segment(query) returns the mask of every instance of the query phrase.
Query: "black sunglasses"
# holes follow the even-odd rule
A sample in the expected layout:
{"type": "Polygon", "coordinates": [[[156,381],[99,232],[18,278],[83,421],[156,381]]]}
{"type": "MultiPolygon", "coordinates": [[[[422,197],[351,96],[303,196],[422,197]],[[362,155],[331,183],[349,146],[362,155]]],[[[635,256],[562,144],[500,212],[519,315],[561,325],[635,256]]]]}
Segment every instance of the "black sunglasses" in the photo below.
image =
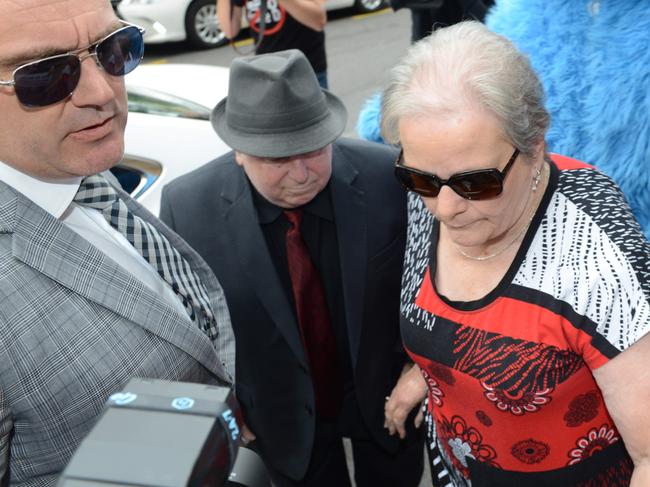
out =
{"type": "Polygon", "coordinates": [[[462,197],[469,200],[484,200],[494,198],[501,194],[503,190],[503,183],[509,171],[520,153],[516,148],[502,171],[495,168],[462,172],[453,175],[445,181],[433,174],[408,167],[403,165],[403,151],[401,151],[395,163],[395,176],[406,189],[425,197],[437,197],[442,187],[446,185],[462,197]]]}
{"type": "Polygon", "coordinates": [[[0,79],[0,86],[13,86],[19,102],[26,107],[42,107],[56,103],[68,97],[78,85],[81,73],[81,61],[90,56],[95,56],[97,64],[106,72],[113,76],[122,76],[129,73],[138,66],[144,54],[143,29],[133,25],[128,25],[117,30],[90,46],[63,54],[53,56],[23,64],[13,71],[11,80],[4,81],[0,79]]]}

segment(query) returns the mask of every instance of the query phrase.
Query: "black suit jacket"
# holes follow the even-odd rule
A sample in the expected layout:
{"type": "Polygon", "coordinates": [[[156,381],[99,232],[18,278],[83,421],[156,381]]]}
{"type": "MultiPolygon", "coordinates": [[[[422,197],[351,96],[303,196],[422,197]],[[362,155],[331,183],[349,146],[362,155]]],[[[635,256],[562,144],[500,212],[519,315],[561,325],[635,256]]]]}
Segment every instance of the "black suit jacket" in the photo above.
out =
{"type": "MultiPolygon", "coordinates": [[[[222,157],[174,181],[163,189],[161,219],[189,242],[210,265],[222,284],[230,311],[236,340],[236,391],[248,424],[257,437],[257,444],[266,462],[284,474],[297,479],[302,477],[308,465],[314,436],[314,395],[308,364],[292,309],[271,260],[244,172],[235,162],[233,152],[222,157]]],[[[361,413],[373,439],[389,451],[397,450],[399,439],[388,436],[383,427],[384,397],[391,392],[405,359],[399,334],[399,299],[406,226],[406,196],[392,174],[396,151],[386,146],[360,141],[341,139],[333,145],[333,169],[330,188],[338,239],[345,310],[356,394],[361,413]]]]}

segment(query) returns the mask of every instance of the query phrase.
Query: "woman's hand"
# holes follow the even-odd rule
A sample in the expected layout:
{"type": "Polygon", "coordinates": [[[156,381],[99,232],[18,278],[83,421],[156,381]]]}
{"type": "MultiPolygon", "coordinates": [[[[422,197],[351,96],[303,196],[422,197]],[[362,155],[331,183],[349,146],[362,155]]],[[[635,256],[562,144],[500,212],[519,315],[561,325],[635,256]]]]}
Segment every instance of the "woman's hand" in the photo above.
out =
{"type": "MultiPolygon", "coordinates": [[[[413,408],[421,406],[422,401],[425,399],[427,392],[427,385],[418,366],[414,364],[406,364],[398,381],[391,393],[386,399],[385,406],[385,416],[384,427],[388,429],[391,436],[398,432],[400,438],[404,439],[406,435],[405,424],[406,419],[413,408]]],[[[415,427],[419,428],[423,419],[423,411],[421,407],[414,420],[415,427]]]]}

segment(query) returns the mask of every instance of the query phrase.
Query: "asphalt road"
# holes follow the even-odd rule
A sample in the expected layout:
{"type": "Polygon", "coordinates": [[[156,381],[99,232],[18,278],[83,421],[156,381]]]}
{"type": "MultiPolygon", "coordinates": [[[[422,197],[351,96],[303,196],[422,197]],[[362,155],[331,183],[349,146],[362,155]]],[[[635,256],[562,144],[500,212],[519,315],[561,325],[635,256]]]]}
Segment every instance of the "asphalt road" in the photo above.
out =
{"type": "MultiPolygon", "coordinates": [[[[387,9],[371,14],[356,15],[350,9],[328,13],[329,20],[326,29],[326,46],[328,61],[328,73],[330,89],[342,99],[348,110],[348,123],[344,135],[356,137],[355,127],[358,113],[364,101],[373,93],[380,90],[386,82],[389,70],[403,54],[409,44],[410,34],[410,12],[403,10],[397,12],[387,9]]],[[[222,66],[229,66],[232,60],[240,55],[230,46],[201,51],[192,50],[184,43],[172,43],[164,45],[147,45],[144,62],[206,64],[222,66]]],[[[252,49],[251,44],[242,39],[238,44],[240,50],[246,53],[252,49]]]]}
{"type": "MultiPolygon", "coordinates": [[[[390,68],[397,62],[404,53],[409,44],[410,34],[410,12],[405,10],[397,12],[387,9],[372,14],[356,15],[350,9],[327,13],[329,19],[326,29],[326,46],[328,61],[328,73],[330,89],[342,99],[348,110],[348,122],[344,135],[351,137],[357,137],[355,128],[359,111],[366,99],[385,85],[390,68]]],[[[184,63],[229,66],[234,57],[241,56],[230,46],[202,51],[191,50],[185,43],[173,43],[159,46],[147,46],[144,62],[159,63],[184,63]]],[[[248,53],[252,49],[251,42],[242,38],[237,44],[239,50],[248,53]]],[[[431,487],[431,481],[425,458],[425,473],[419,487],[431,487]]],[[[349,442],[346,442],[346,451],[351,473],[353,472],[349,442]]]]}

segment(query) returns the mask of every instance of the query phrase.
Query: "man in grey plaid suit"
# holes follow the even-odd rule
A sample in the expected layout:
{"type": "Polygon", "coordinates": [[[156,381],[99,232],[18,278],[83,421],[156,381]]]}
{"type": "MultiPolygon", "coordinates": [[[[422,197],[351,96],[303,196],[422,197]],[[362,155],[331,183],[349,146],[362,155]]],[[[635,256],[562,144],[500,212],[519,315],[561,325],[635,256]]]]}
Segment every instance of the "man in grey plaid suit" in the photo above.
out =
{"type": "Polygon", "coordinates": [[[81,440],[89,432],[109,395],[121,389],[131,376],[231,385],[234,373],[234,340],[221,286],[206,264],[184,241],[121,191],[113,188],[101,174],[121,159],[127,111],[126,94],[122,75],[137,67],[143,51],[141,31],[118,20],[107,0],[0,0],[0,223],[0,485],[52,486],[81,440]]]}

